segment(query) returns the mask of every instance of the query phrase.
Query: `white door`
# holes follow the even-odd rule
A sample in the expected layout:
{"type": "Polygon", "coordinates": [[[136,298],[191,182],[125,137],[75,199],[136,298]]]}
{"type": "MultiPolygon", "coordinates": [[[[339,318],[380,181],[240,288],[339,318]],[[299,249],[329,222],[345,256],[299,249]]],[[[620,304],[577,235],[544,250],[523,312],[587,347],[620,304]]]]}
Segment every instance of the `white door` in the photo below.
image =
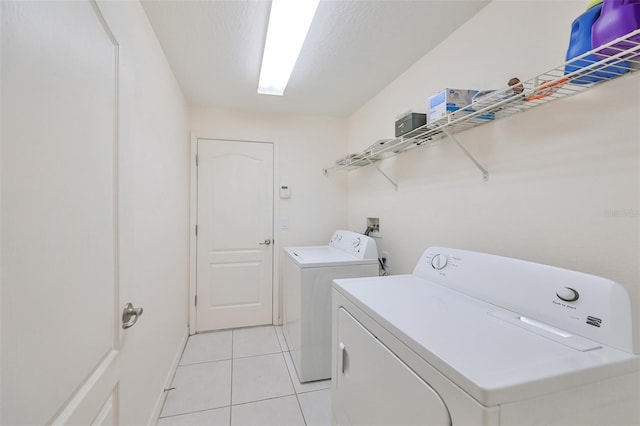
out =
{"type": "Polygon", "coordinates": [[[122,309],[118,300],[117,145],[118,48],[96,5],[91,1],[51,2],[4,1],[0,4],[2,19],[2,135],[1,182],[2,359],[1,424],[118,424],[119,359],[121,335],[120,320],[122,309]]]}
{"type": "Polygon", "coordinates": [[[197,154],[198,173],[197,184],[197,281],[196,330],[201,331],[272,323],[273,196],[273,147],[272,143],[230,141],[198,139],[197,154]]]}

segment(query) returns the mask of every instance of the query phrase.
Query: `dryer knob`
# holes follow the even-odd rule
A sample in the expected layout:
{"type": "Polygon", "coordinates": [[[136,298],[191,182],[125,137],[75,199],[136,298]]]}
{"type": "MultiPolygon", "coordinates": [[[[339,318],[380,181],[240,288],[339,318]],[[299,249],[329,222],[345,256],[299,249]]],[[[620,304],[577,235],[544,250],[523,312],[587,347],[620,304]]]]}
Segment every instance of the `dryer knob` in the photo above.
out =
{"type": "Polygon", "coordinates": [[[437,270],[440,270],[446,267],[448,262],[446,255],[441,254],[437,254],[432,257],[431,263],[432,267],[437,270]]]}
{"type": "Polygon", "coordinates": [[[353,247],[355,248],[359,247],[361,243],[361,239],[358,237],[356,237],[352,242],[353,247]]]}

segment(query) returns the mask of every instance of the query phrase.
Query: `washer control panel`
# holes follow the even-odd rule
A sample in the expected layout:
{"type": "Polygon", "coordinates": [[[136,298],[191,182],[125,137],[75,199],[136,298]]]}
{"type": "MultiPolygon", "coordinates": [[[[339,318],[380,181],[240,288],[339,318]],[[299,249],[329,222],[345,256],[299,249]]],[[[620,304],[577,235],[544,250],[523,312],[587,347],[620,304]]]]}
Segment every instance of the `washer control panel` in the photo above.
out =
{"type": "Polygon", "coordinates": [[[337,248],[350,254],[359,259],[377,259],[378,257],[376,244],[374,239],[368,236],[350,231],[342,230],[336,230],[329,242],[330,246],[337,248]]]}

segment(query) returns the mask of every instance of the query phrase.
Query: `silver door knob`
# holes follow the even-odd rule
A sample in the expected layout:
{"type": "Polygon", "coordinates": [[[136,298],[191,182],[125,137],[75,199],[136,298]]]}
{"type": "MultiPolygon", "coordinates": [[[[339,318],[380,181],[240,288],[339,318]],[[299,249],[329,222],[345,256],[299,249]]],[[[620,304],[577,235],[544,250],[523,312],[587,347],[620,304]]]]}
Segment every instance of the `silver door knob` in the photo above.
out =
{"type": "Polygon", "coordinates": [[[269,239],[265,239],[264,242],[258,243],[261,245],[267,245],[267,246],[271,244],[272,241],[269,239]]]}
{"type": "Polygon", "coordinates": [[[122,328],[127,329],[133,326],[137,321],[139,316],[141,316],[143,312],[143,307],[138,308],[134,308],[133,303],[127,303],[124,307],[122,318],[122,323],[123,321],[122,328]]]}

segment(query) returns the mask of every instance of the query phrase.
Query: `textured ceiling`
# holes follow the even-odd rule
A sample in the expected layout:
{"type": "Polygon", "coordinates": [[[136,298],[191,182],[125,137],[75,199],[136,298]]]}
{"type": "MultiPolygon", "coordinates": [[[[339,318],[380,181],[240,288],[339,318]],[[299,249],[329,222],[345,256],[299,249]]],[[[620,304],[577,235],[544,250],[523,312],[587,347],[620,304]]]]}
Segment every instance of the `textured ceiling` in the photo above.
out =
{"type": "Polygon", "coordinates": [[[191,105],[263,111],[344,116],[354,112],[489,2],[482,0],[321,0],[317,12],[283,97],[256,94],[257,86],[270,6],[270,1],[244,0],[142,0],[144,8],[183,92],[191,105]]]}

